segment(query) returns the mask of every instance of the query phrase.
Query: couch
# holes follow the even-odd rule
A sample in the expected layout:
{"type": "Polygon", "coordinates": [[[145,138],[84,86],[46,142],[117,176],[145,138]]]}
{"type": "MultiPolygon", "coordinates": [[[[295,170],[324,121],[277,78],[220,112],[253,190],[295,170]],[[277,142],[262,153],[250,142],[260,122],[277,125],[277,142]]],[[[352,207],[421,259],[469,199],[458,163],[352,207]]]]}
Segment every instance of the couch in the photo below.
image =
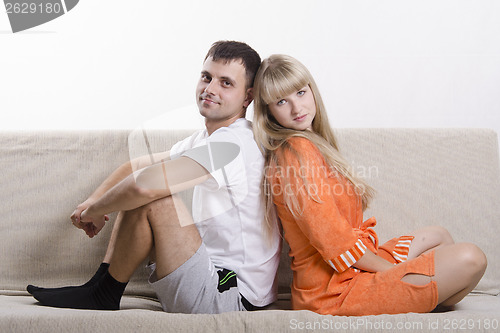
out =
{"type": "MultiPolygon", "coordinates": [[[[449,229],[457,242],[468,241],[478,244],[489,258],[488,268],[477,288],[451,311],[418,314],[412,313],[358,317],[326,316],[307,311],[290,311],[290,286],[292,275],[289,267],[288,246],[284,244],[278,273],[279,297],[277,302],[262,311],[206,315],[172,314],[163,312],[146,280],[146,270],[138,269],[128,286],[119,311],[96,311],[50,308],[42,306],[24,290],[29,283],[47,287],[80,284],[90,277],[101,262],[112,226],[108,224],[96,238],[90,239],[71,224],[69,217],[75,207],[87,197],[113,169],[129,159],[150,152],[165,150],[178,140],[189,135],[192,131],[157,131],[141,129],[133,131],[120,130],[71,132],[67,131],[0,132],[0,174],[2,178],[0,196],[0,332],[136,332],[140,331],[189,332],[208,332],[385,331],[411,331],[426,332],[457,331],[492,332],[500,330],[500,243],[498,239],[500,234],[500,176],[497,134],[488,129],[336,129],[341,148],[357,174],[366,178],[378,192],[364,219],[375,216],[379,224],[375,228],[382,241],[426,225],[441,225],[449,229]]],[[[191,200],[188,192],[184,200],[191,200]]]]}

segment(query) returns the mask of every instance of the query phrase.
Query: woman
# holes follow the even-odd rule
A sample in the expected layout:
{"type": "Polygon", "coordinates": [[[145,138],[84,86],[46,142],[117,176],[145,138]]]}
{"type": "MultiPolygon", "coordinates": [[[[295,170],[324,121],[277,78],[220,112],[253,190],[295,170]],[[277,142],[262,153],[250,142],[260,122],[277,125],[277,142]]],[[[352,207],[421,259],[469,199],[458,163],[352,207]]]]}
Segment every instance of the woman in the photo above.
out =
{"type": "Polygon", "coordinates": [[[268,221],[271,227],[278,216],[282,224],[285,238],[290,246],[293,273],[292,298],[293,308],[311,310],[321,314],[348,315],[369,315],[432,311],[437,305],[450,306],[459,302],[477,285],[486,268],[486,257],[477,246],[467,243],[455,244],[449,233],[442,227],[428,227],[391,240],[379,247],[377,235],[372,228],[376,223],[374,217],[362,222],[363,214],[374,193],[373,189],[354,174],[340,153],[317,87],[309,71],[294,58],[283,55],[274,55],[263,61],[256,78],[254,90],[254,131],[256,139],[263,149],[266,157],[266,170],[263,183],[266,200],[268,221]]]}

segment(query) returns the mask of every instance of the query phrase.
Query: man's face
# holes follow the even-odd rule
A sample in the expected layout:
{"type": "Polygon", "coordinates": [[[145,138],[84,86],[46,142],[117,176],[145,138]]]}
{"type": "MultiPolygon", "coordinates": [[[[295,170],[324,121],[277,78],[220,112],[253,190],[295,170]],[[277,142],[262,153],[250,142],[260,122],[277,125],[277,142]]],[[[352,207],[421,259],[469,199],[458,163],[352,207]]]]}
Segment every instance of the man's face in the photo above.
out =
{"type": "Polygon", "coordinates": [[[227,126],[238,118],[244,116],[245,108],[251,103],[251,89],[247,89],[246,84],[246,73],[245,68],[240,60],[233,60],[226,63],[223,61],[213,61],[212,57],[208,57],[204,63],[199,81],[196,90],[197,102],[199,109],[201,115],[205,117],[207,122],[219,124],[222,126],[227,126]]]}

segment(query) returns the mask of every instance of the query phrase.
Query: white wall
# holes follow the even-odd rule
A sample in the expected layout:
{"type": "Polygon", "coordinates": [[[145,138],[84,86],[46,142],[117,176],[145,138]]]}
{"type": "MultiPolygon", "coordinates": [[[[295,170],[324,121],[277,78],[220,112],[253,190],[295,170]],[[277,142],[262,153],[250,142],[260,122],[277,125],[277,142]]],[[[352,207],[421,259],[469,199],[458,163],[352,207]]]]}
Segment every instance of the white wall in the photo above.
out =
{"type": "Polygon", "coordinates": [[[21,129],[75,129],[134,128],[146,122],[158,124],[155,118],[162,117],[162,126],[191,127],[200,120],[194,105],[194,90],[204,56],[212,42],[221,39],[233,39],[247,42],[265,57],[273,53],[285,53],[296,57],[307,65],[315,77],[325,100],[333,127],[487,127],[500,131],[500,0],[423,0],[415,1],[393,0],[337,1],[255,0],[251,1],[217,0],[166,1],[162,0],[135,1],[127,0],[82,0],[74,9],[58,19],[25,32],[12,34],[5,11],[0,11],[0,130],[21,129]]]}

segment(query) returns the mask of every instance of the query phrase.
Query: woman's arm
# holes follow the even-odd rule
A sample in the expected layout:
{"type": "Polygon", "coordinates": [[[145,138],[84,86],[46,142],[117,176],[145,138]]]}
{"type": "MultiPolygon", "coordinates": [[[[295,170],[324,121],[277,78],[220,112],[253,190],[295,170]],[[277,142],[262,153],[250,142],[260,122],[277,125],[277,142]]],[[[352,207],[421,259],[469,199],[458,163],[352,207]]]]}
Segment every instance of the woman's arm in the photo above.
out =
{"type": "Polygon", "coordinates": [[[363,256],[352,266],[363,271],[372,272],[379,272],[388,270],[394,267],[394,265],[381,257],[378,256],[369,250],[367,250],[363,256]]]}

